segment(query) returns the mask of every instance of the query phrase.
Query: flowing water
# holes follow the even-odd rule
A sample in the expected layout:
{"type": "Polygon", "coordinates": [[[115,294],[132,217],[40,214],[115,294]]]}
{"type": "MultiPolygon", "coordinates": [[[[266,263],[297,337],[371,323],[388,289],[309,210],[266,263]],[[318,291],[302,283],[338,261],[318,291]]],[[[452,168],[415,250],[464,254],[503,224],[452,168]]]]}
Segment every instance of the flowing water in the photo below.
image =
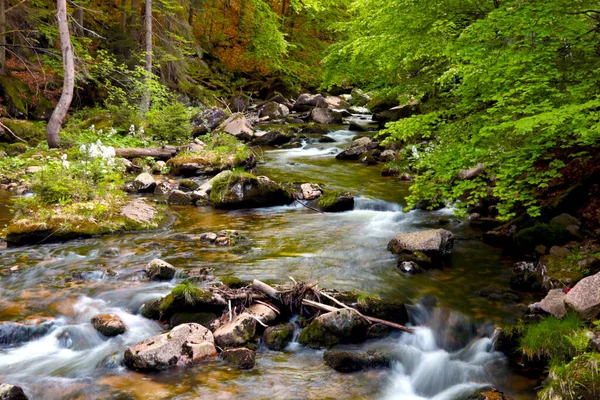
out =
{"type": "MultiPolygon", "coordinates": [[[[321,182],[325,187],[348,190],[358,196],[354,211],[321,215],[299,205],[227,212],[205,207],[171,207],[176,220],[167,230],[102,237],[85,240],[0,250],[0,320],[19,321],[38,316],[55,318],[55,328],[44,337],[13,347],[0,347],[0,381],[21,385],[35,399],[257,399],[318,398],[453,399],[456,395],[490,383],[520,399],[532,399],[533,383],[510,373],[504,355],[493,351],[494,324],[511,319],[515,306],[475,295],[480,288],[492,284],[507,286],[509,261],[497,250],[482,243],[468,226],[452,220],[452,209],[434,212],[402,211],[409,186],[391,178],[381,178],[381,166],[367,167],[354,163],[335,161],[334,155],[349,144],[354,133],[341,130],[329,134],[335,143],[307,143],[299,149],[265,150],[257,172],[284,182],[321,182]],[[236,370],[218,360],[183,369],[175,369],[154,374],[141,374],[124,369],[120,364],[125,347],[161,331],[161,326],[138,315],[143,303],[166,295],[178,281],[159,283],[142,280],[144,265],[154,258],[161,258],[182,269],[213,268],[216,277],[236,276],[244,280],[258,279],[286,282],[291,276],[298,280],[318,280],[321,287],[360,291],[419,305],[410,308],[411,322],[418,327],[414,335],[398,334],[349,349],[381,348],[396,353],[398,361],[391,370],[375,370],[349,374],[338,374],[323,364],[322,352],[291,344],[286,352],[258,351],[256,368],[248,373],[236,370]],[[388,241],[396,233],[440,226],[442,218],[457,236],[452,268],[406,277],[395,268],[395,257],[385,249],[388,241]],[[248,238],[247,244],[232,249],[201,246],[182,237],[181,233],[197,234],[235,228],[248,238]],[[100,336],[88,322],[93,315],[107,312],[117,313],[130,329],[126,334],[110,339],[100,336]],[[433,296],[439,301],[436,307],[419,304],[419,299],[433,296]]],[[[0,193],[0,226],[11,220],[8,209],[9,193],[0,193]]]]}

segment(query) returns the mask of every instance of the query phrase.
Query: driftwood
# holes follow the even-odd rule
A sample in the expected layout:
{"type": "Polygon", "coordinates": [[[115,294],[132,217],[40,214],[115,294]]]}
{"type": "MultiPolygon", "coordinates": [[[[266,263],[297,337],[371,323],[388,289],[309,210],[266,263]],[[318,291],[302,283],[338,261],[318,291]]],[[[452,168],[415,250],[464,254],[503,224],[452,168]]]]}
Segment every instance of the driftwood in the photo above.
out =
{"type": "Polygon", "coordinates": [[[152,147],[146,148],[116,148],[115,151],[116,156],[128,159],[151,157],[156,159],[165,161],[175,156],[181,149],[181,147],[165,146],[161,148],[152,147]]]}
{"type": "MultiPolygon", "coordinates": [[[[352,308],[343,304],[337,300],[334,300],[336,304],[342,305],[346,308],[353,310],[368,321],[372,323],[379,323],[398,330],[410,333],[414,333],[413,329],[406,327],[402,325],[381,319],[364,315],[352,308]]],[[[280,296],[281,292],[269,285],[261,281],[255,279],[252,284],[251,287],[264,293],[268,296],[275,299],[280,300],[280,296]]],[[[321,310],[329,312],[341,310],[339,308],[307,299],[302,299],[302,304],[308,306],[321,310]]],[[[321,292],[318,293],[330,299],[333,297],[321,292]]]]}

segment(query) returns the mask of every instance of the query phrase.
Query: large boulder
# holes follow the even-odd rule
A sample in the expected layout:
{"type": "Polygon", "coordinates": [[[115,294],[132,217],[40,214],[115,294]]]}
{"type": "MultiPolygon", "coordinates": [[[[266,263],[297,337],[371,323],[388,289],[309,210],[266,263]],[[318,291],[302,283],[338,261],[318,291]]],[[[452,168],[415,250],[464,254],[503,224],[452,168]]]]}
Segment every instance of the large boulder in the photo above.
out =
{"type": "Polygon", "coordinates": [[[288,143],[294,139],[294,135],[277,130],[273,130],[266,132],[256,132],[252,141],[252,144],[256,145],[267,146],[279,146],[288,143]]]}
{"type": "Polygon", "coordinates": [[[572,216],[569,214],[564,213],[557,216],[556,216],[550,220],[550,225],[552,226],[556,226],[561,227],[566,229],[570,226],[574,225],[576,226],[580,226],[580,221],[576,218],[572,216]]]}
{"type": "Polygon", "coordinates": [[[565,298],[565,301],[568,306],[576,311],[584,318],[588,319],[597,316],[600,311],[600,273],[587,277],[578,282],[567,294],[565,298]]]}
{"type": "Polygon", "coordinates": [[[312,348],[327,348],[339,342],[354,343],[358,343],[363,341],[367,338],[368,324],[365,318],[349,308],[323,314],[316,318],[307,326],[302,331],[299,337],[298,342],[312,348]]]}
{"type": "Polygon", "coordinates": [[[231,321],[219,327],[214,333],[215,341],[219,347],[223,348],[240,346],[246,343],[254,337],[256,330],[256,318],[248,313],[242,313],[237,316],[231,321]]]}
{"type": "Polygon", "coordinates": [[[419,252],[424,254],[431,259],[433,263],[444,262],[449,258],[453,250],[454,236],[451,232],[443,229],[433,229],[421,231],[398,234],[388,243],[388,249],[395,254],[409,254],[419,252]]]}
{"type": "Polygon", "coordinates": [[[336,159],[341,160],[358,160],[364,154],[372,150],[376,149],[380,143],[372,141],[369,137],[363,137],[358,139],[354,140],[350,148],[341,152],[336,155],[336,159]]]}
{"type": "Polygon", "coordinates": [[[167,200],[168,204],[175,205],[189,205],[193,203],[192,196],[190,193],[187,193],[180,190],[174,190],[170,192],[170,193],[167,200]]]}
{"type": "Polygon", "coordinates": [[[322,188],[317,184],[305,183],[301,185],[301,189],[302,197],[305,200],[312,200],[317,198],[321,196],[323,192],[322,188]]]}
{"type": "Polygon", "coordinates": [[[339,372],[347,373],[359,371],[364,369],[375,368],[386,368],[391,366],[391,357],[374,350],[368,351],[364,353],[355,353],[347,351],[337,350],[326,350],[323,356],[325,364],[339,372]]]}
{"type": "Polygon", "coordinates": [[[21,387],[9,384],[3,383],[0,386],[0,400],[28,400],[28,398],[21,387]]]}
{"type": "Polygon", "coordinates": [[[217,354],[212,333],[208,329],[197,323],[186,323],[178,326],[168,332],[154,336],[127,348],[124,355],[124,363],[128,368],[138,370],[158,370],[173,366],[186,365],[204,360],[217,354]]]}
{"type": "Polygon", "coordinates": [[[263,207],[267,207],[290,204],[294,201],[290,192],[277,183],[272,181],[268,178],[263,176],[258,177],[247,173],[234,173],[221,179],[213,181],[212,189],[210,194],[210,198],[214,206],[218,208],[233,209],[263,207]]]}
{"type": "Polygon", "coordinates": [[[542,312],[550,314],[557,318],[562,319],[566,315],[567,311],[565,305],[565,301],[566,295],[564,291],[560,289],[553,289],[548,292],[545,298],[538,302],[529,305],[529,309],[534,312],[542,312]]]}
{"type": "Polygon", "coordinates": [[[7,322],[9,321],[0,322],[0,346],[11,346],[38,339],[51,331],[54,326],[54,320],[43,318],[39,318],[19,322],[7,322]]]}
{"type": "Polygon", "coordinates": [[[227,114],[222,110],[218,108],[210,108],[203,111],[194,119],[192,124],[193,128],[193,133],[192,133],[194,137],[208,133],[214,130],[227,118],[227,114]]]}
{"type": "Polygon", "coordinates": [[[228,349],[223,351],[220,355],[223,360],[232,365],[240,369],[252,369],[255,365],[255,352],[247,348],[236,348],[234,349],[228,349]]]}
{"type": "Polygon", "coordinates": [[[327,96],[323,99],[329,108],[338,109],[346,109],[350,107],[350,105],[347,101],[340,97],[336,96],[327,96]]]}
{"type": "Polygon", "coordinates": [[[218,129],[239,139],[244,140],[250,140],[254,135],[254,130],[251,125],[247,120],[243,113],[235,113],[220,125],[218,129]]]}
{"type": "Polygon", "coordinates": [[[294,325],[290,322],[266,328],[263,334],[262,340],[266,347],[272,350],[278,351],[282,351],[289,344],[293,338],[294,329],[294,325]]]}
{"type": "Polygon", "coordinates": [[[305,94],[300,94],[295,103],[293,107],[293,111],[308,111],[315,107],[326,107],[327,105],[323,96],[319,94],[315,95],[304,93],[305,94]]]}
{"type": "Polygon", "coordinates": [[[354,198],[352,194],[348,192],[338,191],[331,191],[323,193],[318,199],[317,204],[318,209],[324,212],[340,212],[349,211],[354,208],[354,198]]]}
{"type": "Polygon", "coordinates": [[[133,187],[137,192],[152,193],[157,185],[154,179],[151,174],[145,172],[140,174],[134,179],[133,183],[133,187]]]}
{"type": "Polygon", "coordinates": [[[269,101],[263,105],[260,109],[258,114],[259,118],[266,117],[270,119],[275,119],[284,118],[288,116],[290,112],[289,108],[283,104],[278,103],[273,101],[269,101]]]}
{"type": "Polygon", "coordinates": [[[91,323],[94,328],[98,331],[105,336],[111,337],[119,335],[127,331],[127,327],[126,326],[119,316],[115,314],[103,314],[95,316],[91,319],[91,323]]]}
{"type": "Polygon", "coordinates": [[[170,264],[162,260],[158,259],[154,259],[147,265],[145,269],[150,279],[155,280],[169,280],[173,278],[176,272],[176,268],[170,264]]]}
{"type": "Polygon", "coordinates": [[[311,112],[311,120],[317,123],[325,125],[337,124],[341,124],[343,121],[342,115],[338,112],[325,108],[314,108],[311,112]]]}

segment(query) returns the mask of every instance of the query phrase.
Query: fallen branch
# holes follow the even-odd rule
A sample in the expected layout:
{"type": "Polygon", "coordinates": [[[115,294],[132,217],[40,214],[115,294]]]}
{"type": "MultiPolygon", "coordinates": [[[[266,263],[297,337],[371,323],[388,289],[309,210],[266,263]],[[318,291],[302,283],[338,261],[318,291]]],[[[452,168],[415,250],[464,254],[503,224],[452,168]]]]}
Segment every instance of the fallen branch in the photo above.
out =
{"type": "Polygon", "coordinates": [[[150,157],[161,160],[167,160],[175,156],[180,150],[180,148],[171,146],[166,146],[162,148],[151,147],[147,148],[116,148],[115,151],[116,156],[128,159],[150,157]]]}
{"type": "Polygon", "coordinates": [[[322,211],[316,208],[310,206],[304,203],[297,199],[294,199],[296,202],[309,209],[319,213],[321,214],[325,214],[322,211]]]}
{"type": "Polygon", "coordinates": [[[26,143],[28,142],[24,140],[18,136],[9,128],[1,122],[0,123],[0,128],[4,129],[14,138],[22,142],[26,143]]]}
{"type": "MultiPolygon", "coordinates": [[[[255,279],[252,284],[251,287],[264,293],[270,297],[279,300],[280,292],[271,286],[261,281],[255,279]]],[[[414,333],[414,330],[399,324],[377,318],[364,315],[357,313],[372,323],[379,323],[398,330],[410,333],[414,333]]],[[[338,311],[342,309],[335,307],[323,304],[322,303],[306,299],[302,299],[302,304],[308,306],[329,312],[338,311]]],[[[331,296],[318,292],[328,298],[331,296]]]]}
{"type": "MultiPolygon", "coordinates": [[[[399,324],[373,317],[362,315],[364,318],[373,323],[379,323],[386,326],[406,332],[410,333],[414,333],[414,330],[399,324]]],[[[338,311],[341,309],[335,307],[326,305],[306,299],[301,302],[306,305],[329,312],[338,311]]]]}

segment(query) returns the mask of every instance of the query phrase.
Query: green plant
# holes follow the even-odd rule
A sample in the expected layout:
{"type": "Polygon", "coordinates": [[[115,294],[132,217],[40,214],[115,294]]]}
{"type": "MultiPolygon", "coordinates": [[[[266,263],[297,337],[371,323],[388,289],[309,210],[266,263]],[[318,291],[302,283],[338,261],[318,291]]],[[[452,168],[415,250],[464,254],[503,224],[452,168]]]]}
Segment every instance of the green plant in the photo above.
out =
{"type": "Polygon", "coordinates": [[[550,360],[550,365],[555,365],[570,359],[577,354],[578,350],[573,344],[574,341],[578,343],[579,334],[578,333],[582,327],[582,322],[576,313],[569,313],[562,319],[558,319],[552,315],[545,318],[539,323],[535,323],[525,326],[522,338],[520,340],[520,349],[525,356],[531,359],[545,359],[550,360]]]}

